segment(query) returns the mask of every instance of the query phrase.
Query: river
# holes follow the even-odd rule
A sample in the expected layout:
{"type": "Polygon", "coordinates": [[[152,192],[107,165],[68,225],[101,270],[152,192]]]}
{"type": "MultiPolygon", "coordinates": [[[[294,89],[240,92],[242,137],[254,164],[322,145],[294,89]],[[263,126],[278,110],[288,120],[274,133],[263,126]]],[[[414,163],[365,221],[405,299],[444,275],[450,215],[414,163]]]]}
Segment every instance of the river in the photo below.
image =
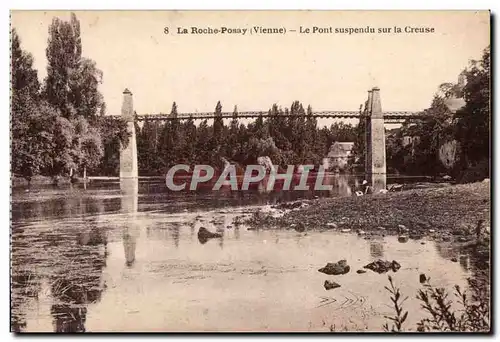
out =
{"type": "Polygon", "coordinates": [[[95,332],[234,331],[335,331],[380,331],[386,320],[383,315],[391,315],[387,275],[371,272],[357,275],[356,270],[378,258],[398,261],[403,267],[396,273],[390,273],[407,299],[404,308],[410,312],[407,324],[411,329],[423,314],[415,295],[420,287],[419,274],[424,273],[437,285],[450,289],[456,284],[464,286],[470,273],[468,256],[459,254],[449,243],[413,240],[400,244],[394,235],[367,240],[360,236],[321,229],[300,233],[293,230],[250,230],[244,225],[235,225],[234,217],[248,214],[260,207],[289,200],[319,196],[349,196],[359,180],[346,176],[336,176],[332,192],[295,191],[267,193],[256,191],[223,191],[169,192],[161,182],[140,182],[138,196],[121,196],[118,182],[95,182],[84,189],[82,185],[54,188],[13,189],[12,201],[11,280],[11,325],[13,330],[22,332],[81,331],[95,332]],[[344,275],[330,277],[317,271],[328,262],[333,262],[346,258],[352,270],[344,275]],[[202,227],[223,233],[223,238],[199,242],[196,231],[202,227]],[[340,283],[341,287],[327,292],[323,286],[326,279],[340,283]],[[460,262],[449,261],[455,255],[460,262]]]}

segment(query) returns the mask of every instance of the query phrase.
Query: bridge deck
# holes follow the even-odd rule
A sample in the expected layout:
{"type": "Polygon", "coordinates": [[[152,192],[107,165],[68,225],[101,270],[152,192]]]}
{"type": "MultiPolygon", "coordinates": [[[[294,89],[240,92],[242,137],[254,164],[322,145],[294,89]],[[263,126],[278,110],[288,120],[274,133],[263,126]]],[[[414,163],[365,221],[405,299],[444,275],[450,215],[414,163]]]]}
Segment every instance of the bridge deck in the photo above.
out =
{"type": "MultiPolygon", "coordinates": [[[[211,112],[200,112],[196,113],[178,113],[176,118],[170,114],[148,114],[136,115],[136,121],[168,121],[176,119],[181,120],[186,120],[192,118],[193,120],[200,119],[215,119],[216,117],[215,113],[211,112]]],[[[312,114],[315,118],[353,118],[358,119],[365,116],[356,111],[319,111],[312,114]]],[[[395,111],[391,112],[384,112],[384,118],[388,121],[400,121],[413,118],[422,118],[423,116],[420,112],[400,111],[395,111]]],[[[259,111],[249,111],[245,112],[239,112],[237,115],[238,118],[256,118],[260,116],[266,117],[270,116],[269,112],[259,111]]],[[[233,117],[233,112],[222,112],[220,117],[228,119],[233,117]]],[[[293,115],[291,114],[283,114],[278,115],[281,117],[288,117],[293,115]]]]}

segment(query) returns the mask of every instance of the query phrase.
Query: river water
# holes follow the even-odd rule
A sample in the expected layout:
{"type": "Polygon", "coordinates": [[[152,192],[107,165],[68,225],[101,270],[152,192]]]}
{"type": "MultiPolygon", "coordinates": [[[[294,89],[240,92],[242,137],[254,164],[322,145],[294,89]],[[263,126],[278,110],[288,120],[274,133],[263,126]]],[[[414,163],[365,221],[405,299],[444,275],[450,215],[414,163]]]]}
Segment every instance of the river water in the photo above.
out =
{"type": "Polygon", "coordinates": [[[11,296],[11,326],[14,331],[162,332],[167,331],[324,331],[380,331],[386,320],[383,315],[391,315],[387,275],[371,272],[357,275],[356,270],[376,259],[397,260],[403,267],[396,273],[390,272],[403,294],[409,297],[404,306],[410,313],[406,329],[410,330],[423,315],[415,295],[420,287],[419,273],[430,276],[433,284],[449,288],[456,284],[464,286],[470,273],[468,255],[461,255],[448,243],[412,240],[399,244],[396,237],[390,236],[367,240],[354,234],[322,230],[299,233],[293,230],[252,230],[233,222],[235,217],[248,214],[263,206],[289,200],[319,196],[347,196],[358,180],[336,175],[334,192],[279,192],[275,193],[223,191],[168,192],[163,184],[157,182],[141,183],[138,196],[121,196],[118,183],[107,182],[63,188],[14,189],[12,201],[11,296]],[[345,275],[329,276],[316,271],[326,263],[346,259],[352,270],[345,275]],[[223,233],[223,237],[203,243],[197,239],[198,228],[202,227],[223,233]],[[342,287],[328,291],[322,286],[326,279],[340,283],[342,287]],[[451,262],[452,257],[458,258],[460,262],[451,262]]]}

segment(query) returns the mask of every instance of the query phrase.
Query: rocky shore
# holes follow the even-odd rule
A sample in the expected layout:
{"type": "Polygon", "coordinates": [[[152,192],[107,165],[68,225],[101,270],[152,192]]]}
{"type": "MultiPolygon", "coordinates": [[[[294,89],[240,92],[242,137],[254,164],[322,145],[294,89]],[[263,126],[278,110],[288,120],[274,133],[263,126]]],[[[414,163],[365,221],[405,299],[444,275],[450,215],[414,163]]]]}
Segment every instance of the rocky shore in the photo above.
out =
{"type": "Polygon", "coordinates": [[[393,235],[404,233],[408,235],[419,236],[431,236],[437,238],[445,238],[455,236],[473,237],[479,221],[483,220],[482,234],[489,234],[490,220],[490,182],[484,182],[433,188],[417,189],[393,193],[377,194],[358,197],[324,198],[306,201],[302,201],[298,204],[287,203],[274,206],[274,212],[258,211],[246,222],[255,229],[270,227],[294,229],[299,231],[316,230],[337,230],[345,232],[356,232],[369,235],[373,233],[393,235]]]}

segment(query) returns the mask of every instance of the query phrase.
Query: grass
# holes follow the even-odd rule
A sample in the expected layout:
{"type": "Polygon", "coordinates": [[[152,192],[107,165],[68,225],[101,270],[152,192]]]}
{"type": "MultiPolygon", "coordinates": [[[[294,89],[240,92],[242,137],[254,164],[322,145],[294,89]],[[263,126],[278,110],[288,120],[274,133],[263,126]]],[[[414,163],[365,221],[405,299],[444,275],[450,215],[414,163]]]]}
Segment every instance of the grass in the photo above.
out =
{"type": "MultiPolygon", "coordinates": [[[[485,333],[490,331],[490,309],[489,282],[485,282],[485,277],[468,278],[469,287],[471,294],[455,285],[453,293],[455,300],[450,299],[449,293],[443,288],[438,288],[431,285],[429,277],[425,282],[422,287],[418,292],[416,297],[421,303],[421,307],[427,315],[417,323],[416,330],[420,332],[481,332],[485,333]],[[453,304],[457,304],[458,309],[453,309],[453,304]]],[[[403,312],[403,305],[404,300],[401,300],[401,293],[398,287],[394,285],[392,278],[389,275],[389,282],[391,287],[384,287],[391,295],[392,306],[395,312],[394,316],[385,317],[390,320],[393,326],[389,329],[389,323],[386,323],[383,327],[385,331],[398,332],[404,332],[403,324],[408,316],[408,312],[403,312]]]]}

